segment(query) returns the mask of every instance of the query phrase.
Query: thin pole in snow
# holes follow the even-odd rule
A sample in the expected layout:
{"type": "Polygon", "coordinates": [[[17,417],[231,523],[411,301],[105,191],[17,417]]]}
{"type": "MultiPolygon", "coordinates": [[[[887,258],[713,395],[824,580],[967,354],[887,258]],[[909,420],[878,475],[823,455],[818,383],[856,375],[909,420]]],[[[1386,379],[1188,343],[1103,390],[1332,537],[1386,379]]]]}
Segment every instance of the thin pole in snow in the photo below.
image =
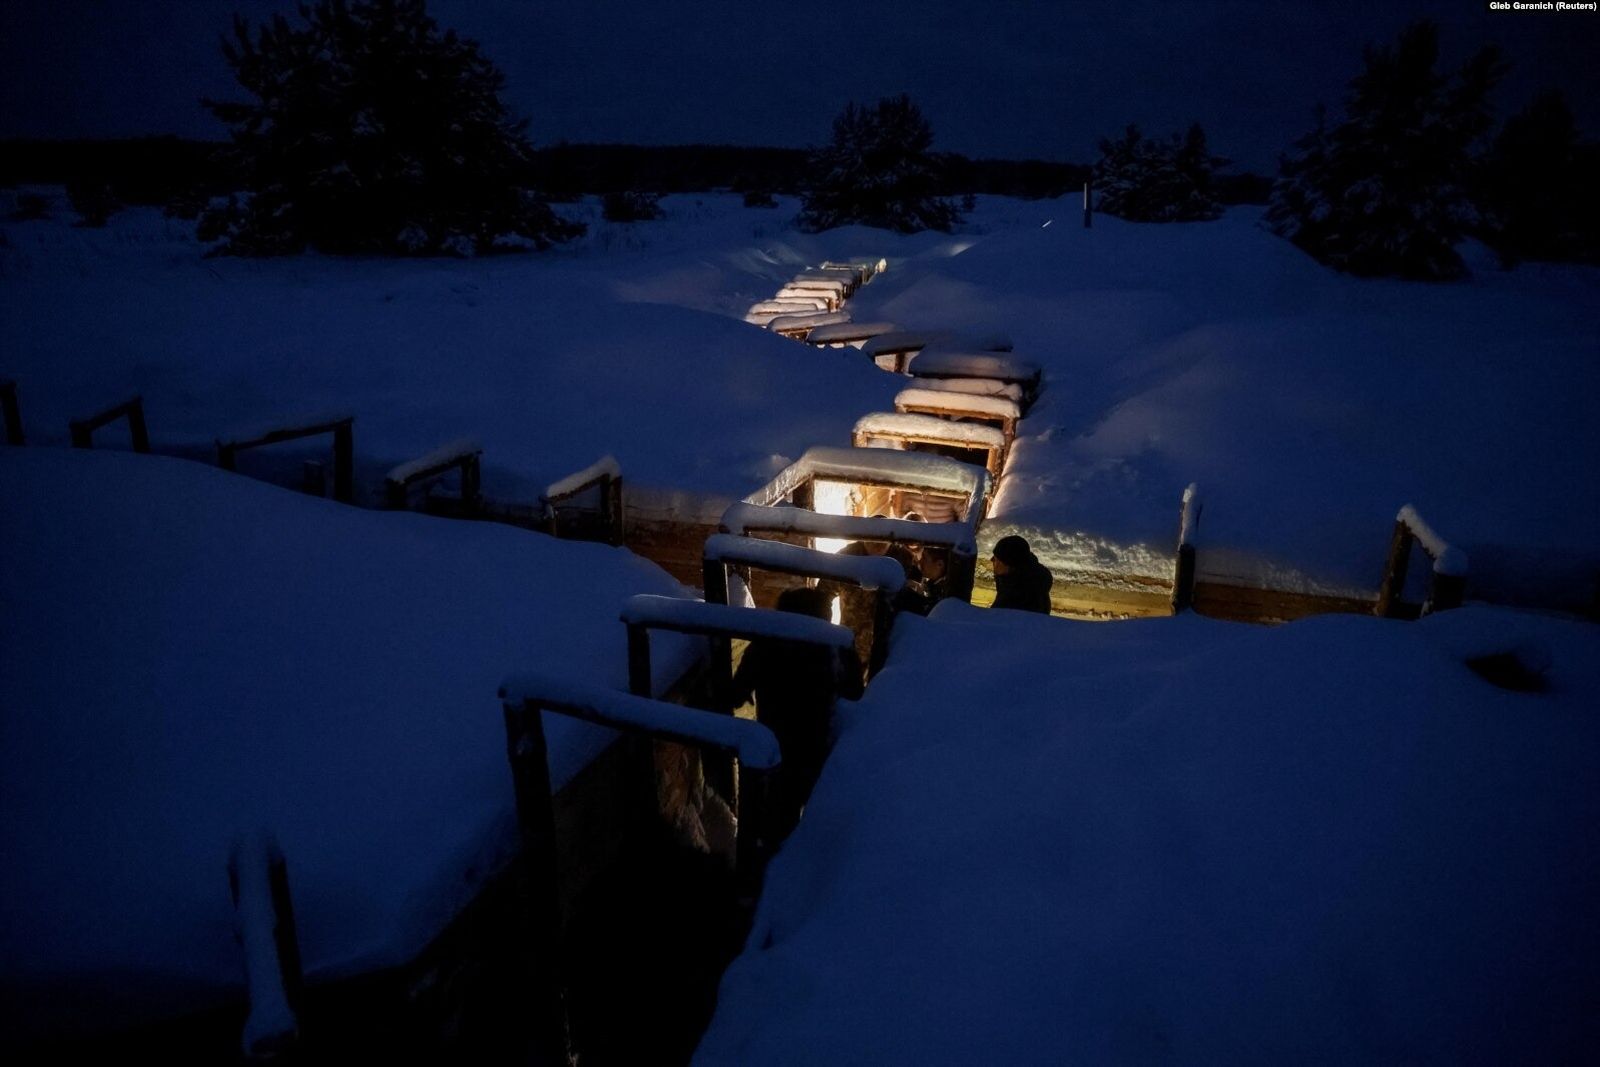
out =
{"type": "Polygon", "coordinates": [[[1090,182],[1086,180],[1083,186],[1083,224],[1085,229],[1092,228],[1092,221],[1091,190],[1090,182]]]}

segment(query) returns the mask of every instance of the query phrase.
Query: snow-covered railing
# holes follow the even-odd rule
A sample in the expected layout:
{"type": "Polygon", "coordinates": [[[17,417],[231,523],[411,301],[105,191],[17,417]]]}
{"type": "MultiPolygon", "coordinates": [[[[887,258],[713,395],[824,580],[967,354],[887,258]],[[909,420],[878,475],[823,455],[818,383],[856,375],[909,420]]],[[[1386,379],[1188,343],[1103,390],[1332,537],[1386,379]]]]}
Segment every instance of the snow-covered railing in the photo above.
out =
{"type": "Polygon", "coordinates": [[[25,439],[20,414],[16,383],[10,380],[0,381],[0,416],[3,420],[7,445],[20,446],[25,443],[25,439]]]}
{"type": "MultiPolygon", "coordinates": [[[[710,646],[710,707],[732,715],[734,708],[732,693],[734,671],[731,640],[767,639],[816,645],[832,650],[840,659],[840,670],[861,674],[854,634],[849,628],[798,613],[733,606],[686,599],[643,594],[624,600],[621,618],[627,629],[630,691],[635,695],[646,695],[651,682],[650,630],[663,630],[708,638],[710,646]]],[[[733,775],[724,773],[722,780],[732,782],[733,775]]]]}
{"type": "Polygon", "coordinates": [[[758,533],[794,534],[843,540],[885,542],[893,544],[934,546],[971,556],[976,556],[976,538],[968,523],[933,523],[884,517],[823,514],[809,509],[765,506],[742,502],[730,506],[721,519],[722,532],[747,536],[758,533]]]}
{"type": "Polygon", "coordinates": [[[816,445],[778,474],[768,485],[746,498],[746,502],[770,506],[791,501],[798,506],[811,507],[806,488],[821,480],[934,492],[963,497],[967,502],[966,515],[982,514],[992,484],[984,468],[936,455],[890,449],[872,449],[816,445]],[[797,492],[808,499],[795,499],[797,492]]]}
{"type": "Polygon", "coordinates": [[[1468,570],[1468,559],[1464,552],[1448,543],[1420,515],[1412,505],[1407,504],[1400,509],[1397,515],[1383,577],[1377,598],[1376,613],[1382,617],[1397,617],[1403,614],[1401,606],[1412,546],[1419,546],[1432,562],[1431,576],[1425,601],[1420,610],[1423,615],[1462,606],[1468,570]]]}
{"type": "Polygon", "coordinates": [[[1174,615],[1193,607],[1196,576],[1196,545],[1203,505],[1198,483],[1190,483],[1183,492],[1180,513],[1180,524],[1171,603],[1174,615]]]}
{"type": "Polygon", "coordinates": [[[895,397],[895,411],[912,414],[933,415],[949,419],[960,419],[984,423],[1000,430],[1008,445],[1014,439],[1017,423],[1021,417],[1020,405],[1014,400],[1001,396],[982,395],[957,391],[924,388],[913,386],[901,390],[895,397]]]}
{"type": "Polygon", "coordinates": [[[1018,404],[1020,413],[1025,398],[1022,387],[1017,384],[982,378],[933,378],[919,379],[915,388],[926,391],[949,392],[980,396],[992,396],[1010,400],[1018,404]]]}
{"type": "Polygon", "coordinates": [[[846,297],[849,286],[848,282],[835,278],[809,278],[802,275],[794,278],[784,284],[783,288],[807,292],[814,291],[826,292],[832,294],[836,300],[842,301],[846,297]]]}
{"type": "Polygon", "coordinates": [[[828,300],[823,296],[798,296],[788,297],[781,296],[756,302],[747,309],[746,315],[765,315],[802,314],[812,312],[824,312],[828,310],[828,300]]]}
{"type": "MultiPolygon", "coordinates": [[[[537,673],[514,675],[502,682],[500,692],[524,855],[528,868],[530,921],[550,949],[558,943],[560,879],[546,735],[542,712],[552,712],[622,731],[732,755],[740,764],[737,795],[728,798],[736,813],[735,871],[743,900],[754,902],[769,849],[766,821],[768,775],[780,768],[782,753],[772,730],[755,721],[681,706],[537,673]]],[[[559,977],[549,972],[543,977],[550,985],[540,999],[551,1043],[564,1032],[559,977]]],[[[540,961],[548,972],[548,959],[540,961]]]]}
{"type": "Polygon", "coordinates": [[[905,587],[906,573],[899,561],[883,556],[854,556],[831,553],[780,542],[727,534],[714,534],[706,540],[703,561],[703,583],[706,602],[714,604],[729,604],[729,570],[739,567],[853,586],[873,594],[872,629],[868,638],[868,670],[875,672],[882,664],[887,651],[887,636],[893,613],[892,600],[905,587]]]}
{"type": "Polygon", "coordinates": [[[825,514],[808,509],[792,507],[771,507],[742,502],[731,506],[723,515],[720,528],[727,533],[746,536],[762,534],[829,538],[846,542],[874,542],[942,552],[945,579],[936,598],[953,597],[970,600],[975,574],[977,548],[974,522],[928,522],[884,517],[825,514]]]}
{"type": "Polygon", "coordinates": [[[242,1051],[248,1061],[264,1061],[292,1053],[299,1040],[299,1014],[304,982],[285,859],[273,835],[263,833],[240,838],[233,844],[228,863],[228,875],[235,916],[236,937],[242,950],[249,1007],[242,1034],[242,1051]]]}
{"type": "Polygon", "coordinates": [[[837,345],[841,346],[857,344],[895,328],[891,322],[851,322],[820,326],[813,329],[805,339],[808,344],[819,346],[837,345]]]}
{"type": "Polygon", "coordinates": [[[1005,354],[993,352],[937,348],[930,346],[918,353],[909,364],[909,374],[919,378],[984,378],[1020,385],[1026,398],[1037,392],[1041,376],[1040,366],[1029,361],[1005,354]]]}
{"type": "Polygon", "coordinates": [[[819,268],[804,271],[795,275],[790,284],[804,282],[835,281],[842,282],[845,287],[843,295],[847,298],[852,295],[861,284],[859,274],[851,268],[819,268]]]}
{"type": "MultiPolygon", "coordinates": [[[[121,418],[126,418],[129,428],[132,450],[139,453],[150,453],[150,447],[141,396],[135,395],[129,399],[113,405],[89,417],[69,421],[70,442],[74,448],[92,448],[94,431],[121,418]]],[[[8,413],[8,428],[10,425],[10,418],[8,413]]]]}
{"type": "Polygon", "coordinates": [[[775,300],[798,299],[817,302],[824,310],[833,311],[838,310],[843,300],[842,286],[838,289],[832,288],[810,287],[813,282],[800,285],[784,285],[771,299],[775,300]]]}
{"type": "Polygon", "coordinates": [[[346,414],[323,414],[288,421],[239,433],[230,438],[216,439],[218,466],[229,471],[237,471],[237,454],[241,451],[327,433],[333,437],[334,481],[333,498],[351,504],[354,498],[353,453],[353,416],[346,414]]]}
{"type": "Polygon", "coordinates": [[[607,454],[592,464],[549,485],[541,498],[549,533],[554,536],[562,536],[561,507],[577,496],[591,489],[598,489],[601,503],[600,510],[605,540],[611,544],[621,544],[624,536],[624,519],[621,471],[617,459],[607,454]]]}
{"type": "Polygon", "coordinates": [[[915,451],[917,444],[959,449],[981,454],[981,464],[996,482],[1002,472],[1008,441],[1003,431],[997,427],[981,423],[959,422],[932,415],[880,411],[859,418],[853,429],[852,444],[859,448],[885,445],[915,451]]]}
{"type": "Polygon", "coordinates": [[[432,480],[454,469],[460,469],[460,498],[463,508],[471,508],[478,502],[481,484],[480,463],[482,447],[475,439],[463,438],[448,443],[420,457],[392,468],[385,477],[386,499],[389,507],[400,510],[406,507],[410,491],[417,484],[432,480]]]}
{"type": "Polygon", "coordinates": [[[816,312],[780,315],[774,318],[768,323],[766,328],[773,332],[803,340],[814,328],[851,322],[850,313],[843,311],[834,312],[816,312]]]}

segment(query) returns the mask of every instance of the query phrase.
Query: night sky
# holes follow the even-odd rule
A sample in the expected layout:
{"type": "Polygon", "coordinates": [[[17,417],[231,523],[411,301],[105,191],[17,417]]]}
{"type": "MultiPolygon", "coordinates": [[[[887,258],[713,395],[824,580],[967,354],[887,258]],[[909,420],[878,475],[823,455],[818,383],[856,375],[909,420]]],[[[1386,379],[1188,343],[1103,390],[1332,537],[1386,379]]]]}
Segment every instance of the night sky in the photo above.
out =
{"type": "MultiPolygon", "coordinates": [[[[1442,24],[1445,59],[1452,65],[1485,41],[1498,43],[1515,65],[1497,98],[1504,113],[1545,85],[1563,88],[1588,134],[1600,132],[1595,56],[1600,16],[1491,14],[1479,0],[1412,0],[1406,3],[1218,2],[1172,3],[1155,0],[1014,3],[1003,0],[814,0],[786,5],[744,0],[581,0],[559,4],[529,0],[435,0],[429,8],[441,22],[479,40],[508,76],[507,98],[528,119],[534,141],[806,145],[826,139],[830,118],[845,101],[909,91],[931,118],[941,150],[1002,157],[1088,160],[1098,137],[1134,120],[1157,133],[1201,120],[1216,150],[1251,168],[1269,170],[1279,151],[1308,127],[1315,102],[1337,103],[1367,41],[1388,40],[1411,18],[1429,16],[1442,24]]],[[[216,44],[235,10],[252,17],[294,8],[281,0],[8,0],[0,6],[0,137],[106,137],[166,133],[218,139],[223,130],[196,102],[200,95],[232,95],[232,83],[216,44]]]]}

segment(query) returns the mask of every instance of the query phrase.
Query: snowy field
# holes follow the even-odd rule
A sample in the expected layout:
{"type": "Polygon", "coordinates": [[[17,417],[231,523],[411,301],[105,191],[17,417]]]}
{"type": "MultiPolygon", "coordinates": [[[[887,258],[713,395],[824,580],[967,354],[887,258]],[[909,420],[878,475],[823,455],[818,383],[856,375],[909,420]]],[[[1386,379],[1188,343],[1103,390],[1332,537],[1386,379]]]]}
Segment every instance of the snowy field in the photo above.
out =
{"type": "Polygon", "coordinates": [[[133,209],[99,232],[58,221],[7,223],[0,255],[0,310],[9,340],[0,372],[18,379],[31,437],[61,443],[67,420],[141,390],[158,450],[205,450],[216,435],[303,411],[353,411],[362,488],[371,494],[385,467],[465,435],[485,444],[485,491],[500,498],[529,501],[549,482],[612,452],[631,485],[730,499],[745,495],[812,444],[844,444],[857,416],[889,408],[898,383],[848,350],[811,351],[737,321],[803,266],[831,258],[888,256],[892,268],[850,302],[855,320],[1009,333],[1019,355],[1045,366],[1048,391],[1024,424],[986,541],[1018,529],[1055,568],[1169,577],[1180,491],[1193,479],[1205,490],[1202,574],[1283,588],[1373,594],[1395,510],[1408,501],[1473,558],[1473,589],[1499,597],[1536,586],[1543,601],[1588,602],[1600,544],[1600,426],[1589,411],[1600,384],[1600,270],[1533,264],[1505,273],[1474,252],[1475,277],[1449,286],[1336,276],[1256,225],[1259,209],[1238,207],[1217,223],[1137,225],[1102,216],[1085,232],[1075,198],[1034,203],[983,197],[960,233],[906,237],[855,227],[810,237],[792,229],[793,200],[775,210],[745,209],[733,195],[669,196],[664,221],[621,226],[600,221],[592,203],[565,208],[594,226],[579,244],[542,255],[473,261],[400,262],[307,256],[275,261],[201,260],[188,225],[133,209]]]}
{"type": "MultiPolygon", "coordinates": [[[[286,852],[306,972],[316,979],[409,960],[507,860],[518,841],[497,686],[513,670],[540,670],[573,680],[626,687],[626,642],[618,611],[627,595],[682,593],[659,569],[620,549],[556,540],[505,526],[347,508],[179,459],[30,448],[0,450],[0,704],[0,1045],[50,1027],[82,1028],[192,1011],[240,991],[244,972],[234,933],[226,867],[233,838],[267,828],[286,852]]],[[[557,788],[603,747],[609,732],[564,718],[549,725],[557,788]]],[[[658,635],[657,684],[666,684],[697,650],[687,638],[658,635]]]]}
{"type": "Polygon", "coordinates": [[[875,1063],[1578,1063],[1600,1046],[1600,786],[1599,633],[1593,625],[1476,606],[1411,623],[1339,615],[1265,629],[1184,617],[1095,627],[946,602],[928,620],[902,619],[887,668],[839,724],[839,738],[799,828],[773,861],[747,949],[723,978],[716,1016],[697,1054],[699,1064],[875,1063]],[[1544,693],[1494,688],[1463,664],[1468,658],[1515,649],[1546,678],[1544,693]]]}

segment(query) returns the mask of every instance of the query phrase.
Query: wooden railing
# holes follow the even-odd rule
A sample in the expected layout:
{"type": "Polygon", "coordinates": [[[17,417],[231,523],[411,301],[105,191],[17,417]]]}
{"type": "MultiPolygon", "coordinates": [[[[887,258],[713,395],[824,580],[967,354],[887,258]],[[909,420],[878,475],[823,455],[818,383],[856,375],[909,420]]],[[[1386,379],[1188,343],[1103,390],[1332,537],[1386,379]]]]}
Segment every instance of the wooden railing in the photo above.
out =
{"type": "Polygon", "coordinates": [[[1400,509],[1394,526],[1387,560],[1377,600],[1376,614],[1381,617],[1404,617],[1409,615],[1402,599],[1408,573],[1412,546],[1419,546],[1432,562],[1427,594],[1419,610],[1422,615],[1458,607],[1463,603],[1468,567],[1467,555],[1448,543],[1408,504],[1400,509]]]}
{"type": "Polygon", "coordinates": [[[353,446],[353,416],[340,415],[316,418],[231,439],[216,441],[218,465],[227,471],[236,471],[238,452],[259,447],[327,433],[333,436],[334,481],[333,498],[344,503],[354,503],[353,446]]]}
{"type": "Polygon", "coordinates": [[[127,418],[133,452],[150,453],[150,446],[141,397],[136,395],[131,398],[107,408],[93,416],[68,422],[72,447],[86,449],[93,447],[93,431],[122,418],[127,418]]]}

